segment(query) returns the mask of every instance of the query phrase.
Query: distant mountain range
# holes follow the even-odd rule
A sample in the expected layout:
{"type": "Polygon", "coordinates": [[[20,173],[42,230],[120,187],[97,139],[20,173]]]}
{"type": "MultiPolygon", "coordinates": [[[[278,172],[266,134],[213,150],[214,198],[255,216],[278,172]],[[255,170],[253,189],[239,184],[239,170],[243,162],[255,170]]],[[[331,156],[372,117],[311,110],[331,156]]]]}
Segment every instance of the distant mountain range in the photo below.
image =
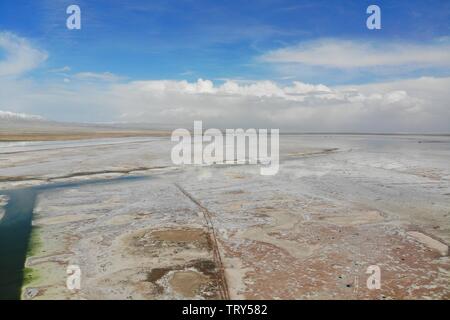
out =
{"type": "Polygon", "coordinates": [[[40,116],[27,114],[23,113],[17,113],[6,111],[1,111],[0,109],[0,120],[7,120],[12,121],[16,120],[21,121],[41,121],[45,120],[44,118],[40,116]]]}
{"type": "MultiPolygon", "coordinates": [[[[48,120],[40,116],[21,113],[17,113],[0,110],[0,141],[47,140],[65,140],[95,138],[120,137],[145,136],[169,136],[171,131],[175,129],[184,126],[177,124],[139,123],[116,122],[100,123],[87,123],[61,122],[48,120]]],[[[298,134],[329,135],[351,135],[355,134],[360,135],[413,135],[446,136],[450,135],[449,133],[431,133],[427,134],[409,133],[380,133],[348,132],[281,132],[282,135],[298,134]]]]}
{"type": "Polygon", "coordinates": [[[6,111],[0,111],[0,141],[17,141],[30,140],[34,141],[41,140],[65,140],[95,138],[120,137],[143,136],[168,136],[170,132],[160,127],[149,124],[121,124],[108,123],[104,124],[59,122],[48,120],[40,116],[6,111]]]}

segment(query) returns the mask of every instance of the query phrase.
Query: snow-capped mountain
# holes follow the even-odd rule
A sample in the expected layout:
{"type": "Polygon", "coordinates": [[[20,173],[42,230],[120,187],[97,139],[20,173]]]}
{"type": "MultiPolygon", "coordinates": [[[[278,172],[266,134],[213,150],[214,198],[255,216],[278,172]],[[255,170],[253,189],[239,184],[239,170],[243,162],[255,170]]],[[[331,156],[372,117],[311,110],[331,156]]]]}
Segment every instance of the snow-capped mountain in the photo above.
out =
{"type": "Polygon", "coordinates": [[[41,121],[46,120],[42,117],[37,115],[33,115],[22,113],[16,113],[8,111],[4,111],[0,110],[0,119],[3,120],[24,120],[41,121]]]}

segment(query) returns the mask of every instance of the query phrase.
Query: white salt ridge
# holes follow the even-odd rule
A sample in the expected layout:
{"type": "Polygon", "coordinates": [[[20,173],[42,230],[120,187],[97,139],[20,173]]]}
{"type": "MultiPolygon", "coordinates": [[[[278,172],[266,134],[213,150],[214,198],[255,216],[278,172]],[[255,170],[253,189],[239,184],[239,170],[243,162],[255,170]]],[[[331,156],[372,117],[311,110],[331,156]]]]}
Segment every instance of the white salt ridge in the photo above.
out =
{"type": "Polygon", "coordinates": [[[428,247],[438,252],[443,256],[449,255],[448,254],[448,246],[443,243],[428,236],[420,232],[415,231],[411,231],[407,233],[414,238],[428,247]]]}

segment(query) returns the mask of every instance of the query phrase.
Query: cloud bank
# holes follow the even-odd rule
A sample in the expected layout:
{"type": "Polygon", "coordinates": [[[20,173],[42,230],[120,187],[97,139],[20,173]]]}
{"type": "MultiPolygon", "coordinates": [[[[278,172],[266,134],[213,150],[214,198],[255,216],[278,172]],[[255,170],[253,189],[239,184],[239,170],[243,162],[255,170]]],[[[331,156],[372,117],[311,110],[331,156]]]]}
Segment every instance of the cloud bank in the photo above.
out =
{"type": "Polygon", "coordinates": [[[336,40],[335,39],[322,39],[299,44],[296,46],[288,47],[272,51],[262,56],[261,60],[274,63],[297,63],[314,66],[318,66],[336,68],[363,68],[385,66],[403,66],[408,65],[414,67],[450,67],[450,42],[444,40],[426,44],[418,44],[384,41],[376,43],[368,41],[336,40]]]}
{"type": "MultiPolygon", "coordinates": [[[[43,80],[25,76],[27,72],[39,67],[47,57],[45,53],[31,46],[29,42],[12,34],[0,33],[0,45],[6,52],[5,60],[0,61],[0,110],[18,113],[38,114],[52,120],[95,122],[145,122],[177,127],[191,127],[194,120],[202,120],[205,126],[223,128],[251,127],[256,128],[278,128],[285,132],[445,132],[450,132],[450,77],[422,77],[413,79],[349,86],[331,86],[295,81],[287,85],[282,85],[270,80],[245,83],[230,80],[218,83],[208,80],[199,79],[193,82],[173,80],[129,81],[122,77],[106,72],[72,72],[71,66],[48,70],[49,77],[43,80]]],[[[404,59],[388,51],[382,58],[371,56],[363,57],[368,49],[364,47],[355,47],[352,43],[333,42],[315,43],[313,53],[326,52],[325,48],[337,48],[336,60],[303,50],[299,57],[288,50],[267,54],[268,59],[283,59],[313,63],[328,63],[337,67],[370,66],[377,62],[392,65],[399,63],[449,64],[448,53],[436,48],[427,54],[412,45],[408,48],[415,54],[404,59]],[[349,61],[343,58],[344,52],[342,48],[348,48],[349,61]]]]}
{"type": "Polygon", "coordinates": [[[5,57],[4,61],[0,61],[0,77],[5,76],[17,76],[25,73],[38,67],[41,63],[47,59],[47,53],[41,50],[35,48],[25,39],[8,32],[0,32],[0,51],[4,51],[5,57]]]}
{"type": "Polygon", "coordinates": [[[280,86],[270,81],[262,81],[246,85],[242,85],[232,81],[216,86],[210,81],[201,79],[193,83],[182,81],[142,81],[116,85],[111,88],[115,109],[121,112],[120,119],[127,121],[136,121],[147,119],[157,122],[169,122],[190,123],[194,120],[202,120],[211,125],[222,127],[262,127],[279,128],[289,131],[317,132],[324,131],[393,132],[450,132],[450,115],[448,104],[450,97],[445,88],[450,86],[450,78],[421,78],[419,79],[358,86],[331,87],[295,82],[288,86],[280,86]]]}

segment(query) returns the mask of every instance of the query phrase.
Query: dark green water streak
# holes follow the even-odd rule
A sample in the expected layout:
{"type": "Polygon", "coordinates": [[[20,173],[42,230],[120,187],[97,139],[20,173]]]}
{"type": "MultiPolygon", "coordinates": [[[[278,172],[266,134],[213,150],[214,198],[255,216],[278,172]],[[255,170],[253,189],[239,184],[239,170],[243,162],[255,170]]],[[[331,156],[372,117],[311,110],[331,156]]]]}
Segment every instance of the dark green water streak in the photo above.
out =
{"type": "Polygon", "coordinates": [[[71,188],[94,184],[106,184],[131,180],[149,179],[151,177],[129,176],[105,180],[92,180],[79,182],[57,183],[20,189],[8,190],[0,190],[0,195],[5,195],[10,199],[5,207],[5,215],[0,221],[0,300],[17,300],[21,298],[21,292],[24,276],[24,267],[27,256],[27,252],[32,228],[32,220],[33,212],[37,196],[39,192],[62,188],[71,188]]]}
{"type": "Polygon", "coordinates": [[[31,220],[36,197],[36,191],[31,188],[27,189],[21,189],[8,191],[4,192],[0,191],[0,193],[9,197],[9,201],[5,208],[5,215],[0,223],[0,300],[11,299],[20,299],[20,293],[23,276],[23,267],[25,263],[26,255],[29,239],[31,232],[31,220]]]}

